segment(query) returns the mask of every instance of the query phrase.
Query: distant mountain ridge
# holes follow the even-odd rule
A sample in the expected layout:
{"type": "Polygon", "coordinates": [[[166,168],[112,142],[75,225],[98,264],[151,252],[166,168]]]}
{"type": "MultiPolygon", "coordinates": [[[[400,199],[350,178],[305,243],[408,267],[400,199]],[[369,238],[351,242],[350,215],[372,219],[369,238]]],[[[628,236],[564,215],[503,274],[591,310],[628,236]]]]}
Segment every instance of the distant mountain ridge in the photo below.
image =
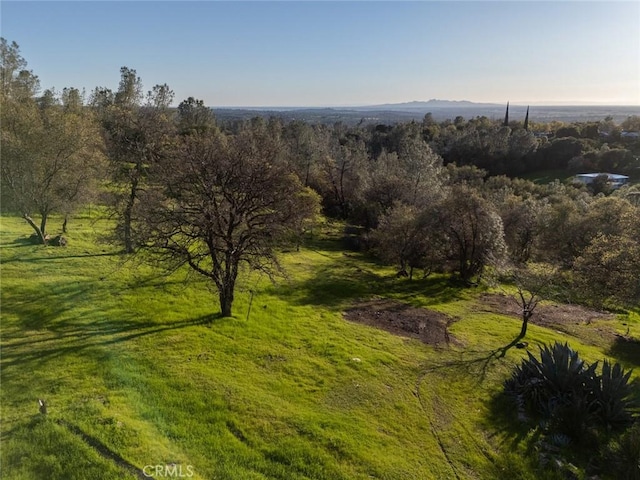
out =
{"type": "Polygon", "coordinates": [[[494,108],[505,108],[506,104],[472,102],[467,100],[451,100],[431,99],[427,101],[412,101],[408,102],[367,105],[335,106],[270,106],[266,107],[246,106],[239,106],[211,107],[217,110],[240,110],[263,111],[274,111],[313,110],[359,111],[408,111],[423,110],[431,108],[471,108],[475,107],[494,108]]]}
{"type": "Polygon", "coordinates": [[[423,110],[431,108],[475,108],[473,107],[484,108],[489,107],[493,108],[506,106],[506,105],[491,103],[478,103],[465,100],[451,100],[431,99],[427,101],[415,101],[399,103],[352,107],[345,107],[344,110],[360,110],[406,111],[423,110]]]}

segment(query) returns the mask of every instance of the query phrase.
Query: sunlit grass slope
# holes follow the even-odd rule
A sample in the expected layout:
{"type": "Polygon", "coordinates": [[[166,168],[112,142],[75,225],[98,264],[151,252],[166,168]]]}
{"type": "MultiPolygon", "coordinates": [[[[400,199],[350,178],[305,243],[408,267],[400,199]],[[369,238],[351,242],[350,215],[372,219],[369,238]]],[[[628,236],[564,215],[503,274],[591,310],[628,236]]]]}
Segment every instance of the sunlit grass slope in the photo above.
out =
{"type": "MultiPolygon", "coordinates": [[[[288,275],[274,283],[254,274],[244,274],[237,294],[233,318],[216,318],[217,298],[203,281],[178,272],[169,277],[99,241],[109,226],[93,212],[73,221],[66,248],[28,245],[28,227],[18,218],[3,217],[0,231],[2,326],[1,390],[1,476],[7,479],[101,479],[144,478],[145,466],[170,466],[199,479],[366,479],[537,478],[534,459],[492,420],[490,400],[524,352],[513,349],[500,359],[490,353],[511,341],[520,329],[516,319],[478,311],[475,291],[459,289],[437,276],[411,282],[394,278],[393,272],[358,254],[344,252],[328,227],[299,252],[282,253],[282,261],[288,275]],[[341,311],[355,301],[376,295],[434,309],[457,318],[450,330],[457,340],[450,348],[437,348],[343,319],[341,311]],[[38,412],[38,398],[47,401],[47,415],[38,412]]],[[[527,340],[532,344],[566,339],[588,359],[600,359],[605,351],[556,332],[532,326],[527,340]]]]}

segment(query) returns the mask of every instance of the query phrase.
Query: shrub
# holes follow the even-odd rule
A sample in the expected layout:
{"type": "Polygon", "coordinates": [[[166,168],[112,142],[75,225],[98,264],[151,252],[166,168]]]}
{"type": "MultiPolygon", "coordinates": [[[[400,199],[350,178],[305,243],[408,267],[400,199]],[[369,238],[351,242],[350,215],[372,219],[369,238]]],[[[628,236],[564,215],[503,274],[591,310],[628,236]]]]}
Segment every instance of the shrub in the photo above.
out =
{"type": "Polygon", "coordinates": [[[618,364],[612,365],[604,360],[601,374],[597,373],[598,362],[589,366],[566,344],[556,342],[552,347],[545,346],[540,349],[540,360],[528,352],[528,358],[516,367],[512,375],[504,384],[504,391],[514,396],[520,409],[520,417],[526,419],[533,418],[548,434],[562,434],[575,441],[584,442],[592,437],[593,430],[619,431],[632,424],[635,404],[631,397],[632,389],[630,382],[631,371],[626,371],[618,364]]]}

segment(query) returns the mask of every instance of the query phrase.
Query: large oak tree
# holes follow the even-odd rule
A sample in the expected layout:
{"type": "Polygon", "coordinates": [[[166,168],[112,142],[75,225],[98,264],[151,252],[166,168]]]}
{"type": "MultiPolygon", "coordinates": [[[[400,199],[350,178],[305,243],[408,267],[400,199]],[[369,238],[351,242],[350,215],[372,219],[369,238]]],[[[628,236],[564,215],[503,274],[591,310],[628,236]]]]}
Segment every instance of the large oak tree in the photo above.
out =
{"type": "Polygon", "coordinates": [[[149,247],[174,265],[186,264],[213,282],[218,292],[222,316],[231,316],[236,282],[241,264],[248,264],[250,268],[272,273],[278,268],[275,249],[299,227],[300,220],[317,212],[318,197],[303,185],[281,157],[282,149],[280,142],[257,123],[232,136],[213,131],[204,133],[192,131],[181,137],[178,153],[164,163],[162,174],[156,181],[156,190],[149,191],[141,204],[145,206],[144,220],[149,247]]]}

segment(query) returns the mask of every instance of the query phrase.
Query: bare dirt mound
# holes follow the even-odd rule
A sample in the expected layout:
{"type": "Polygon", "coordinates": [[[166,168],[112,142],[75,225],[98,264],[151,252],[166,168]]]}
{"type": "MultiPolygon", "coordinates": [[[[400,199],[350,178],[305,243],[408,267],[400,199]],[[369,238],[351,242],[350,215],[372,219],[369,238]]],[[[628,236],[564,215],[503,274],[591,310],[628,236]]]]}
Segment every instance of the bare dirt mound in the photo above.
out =
{"type": "Polygon", "coordinates": [[[455,319],[444,314],[424,308],[416,308],[390,299],[376,299],[359,303],[344,312],[344,316],[348,320],[376,327],[398,335],[416,338],[427,344],[437,346],[448,345],[452,340],[447,328],[455,319]]]}

